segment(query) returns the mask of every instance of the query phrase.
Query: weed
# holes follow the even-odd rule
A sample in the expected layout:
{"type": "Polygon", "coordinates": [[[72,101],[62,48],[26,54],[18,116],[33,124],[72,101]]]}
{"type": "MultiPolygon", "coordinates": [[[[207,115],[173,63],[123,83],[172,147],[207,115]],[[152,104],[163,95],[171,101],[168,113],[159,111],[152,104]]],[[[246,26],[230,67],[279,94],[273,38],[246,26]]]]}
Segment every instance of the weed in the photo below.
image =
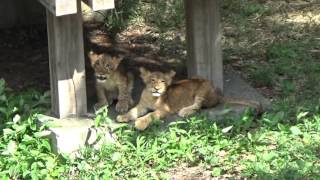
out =
{"type": "Polygon", "coordinates": [[[140,0],[117,0],[119,1],[115,1],[115,8],[111,10],[110,9],[106,15],[105,24],[112,37],[113,37],[119,32],[126,28],[127,26],[130,22],[132,20],[139,15],[140,9],[139,11],[140,0]]]}
{"type": "Polygon", "coordinates": [[[263,4],[253,3],[246,3],[241,6],[241,13],[246,16],[250,16],[255,14],[262,15],[266,13],[268,13],[269,10],[265,7],[264,8],[263,4]]]}
{"type": "Polygon", "coordinates": [[[252,74],[251,77],[257,86],[263,86],[272,87],[272,86],[274,83],[275,79],[275,75],[272,68],[260,68],[252,74]]]}
{"type": "Polygon", "coordinates": [[[169,29],[183,27],[184,25],[184,16],[185,12],[184,11],[183,0],[169,0],[165,1],[153,1],[155,2],[149,4],[149,9],[148,7],[145,15],[145,21],[147,24],[151,24],[159,29],[160,31],[164,32],[169,29]]]}

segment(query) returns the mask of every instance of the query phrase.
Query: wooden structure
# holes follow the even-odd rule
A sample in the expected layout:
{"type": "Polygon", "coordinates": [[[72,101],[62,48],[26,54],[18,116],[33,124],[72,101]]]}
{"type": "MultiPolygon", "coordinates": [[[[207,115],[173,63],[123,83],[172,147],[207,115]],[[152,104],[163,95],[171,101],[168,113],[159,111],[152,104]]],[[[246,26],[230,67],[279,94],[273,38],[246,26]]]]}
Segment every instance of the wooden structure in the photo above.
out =
{"type": "MultiPolygon", "coordinates": [[[[53,114],[59,118],[65,118],[71,116],[80,116],[87,113],[87,108],[85,83],[84,53],[83,44],[83,36],[81,12],[80,0],[37,0],[47,8],[47,21],[49,53],[51,86],[52,108],[53,114]]],[[[188,59],[187,63],[189,76],[200,76],[212,80],[222,91],[223,85],[223,75],[220,41],[221,37],[219,15],[218,0],[203,0],[199,1],[191,0],[185,0],[186,13],[188,54],[188,59]]],[[[94,10],[109,9],[114,7],[114,0],[86,0],[85,2],[94,10]]]]}
{"type": "MultiPolygon", "coordinates": [[[[84,57],[83,34],[81,7],[81,0],[39,0],[46,8],[49,54],[51,94],[52,111],[53,115],[59,118],[65,118],[71,116],[79,116],[87,114],[87,104],[85,80],[85,66],[84,57]]],[[[98,9],[97,4],[106,9],[114,8],[113,0],[87,0],[89,6],[98,9]]]]}
{"type": "Polygon", "coordinates": [[[186,18],[187,38],[187,49],[188,57],[187,61],[188,75],[189,77],[196,76],[200,76],[207,79],[213,81],[215,86],[219,88],[223,91],[223,69],[221,49],[221,37],[220,18],[218,0],[185,0],[186,18]]]}

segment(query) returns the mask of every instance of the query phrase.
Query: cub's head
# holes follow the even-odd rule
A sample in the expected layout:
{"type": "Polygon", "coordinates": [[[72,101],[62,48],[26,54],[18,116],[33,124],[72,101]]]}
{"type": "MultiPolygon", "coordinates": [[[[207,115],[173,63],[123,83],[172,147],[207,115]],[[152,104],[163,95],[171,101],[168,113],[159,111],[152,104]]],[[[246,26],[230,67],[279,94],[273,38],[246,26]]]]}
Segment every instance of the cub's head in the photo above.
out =
{"type": "Polygon", "coordinates": [[[105,53],[99,54],[97,54],[92,51],[90,51],[88,55],[90,59],[91,63],[92,66],[95,72],[95,75],[98,82],[103,82],[107,80],[117,69],[122,59],[121,57],[116,57],[110,56],[110,55],[105,53]]]}
{"type": "Polygon", "coordinates": [[[141,66],[140,71],[141,75],[140,75],[144,82],[148,91],[150,91],[151,94],[152,92],[152,96],[158,97],[162,95],[162,94],[166,92],[168,86],[171,84],[172,80],[176,73],[172,70],[169,72],[165,73],[157,71],[151,72],[142,67],[141,66]]]}

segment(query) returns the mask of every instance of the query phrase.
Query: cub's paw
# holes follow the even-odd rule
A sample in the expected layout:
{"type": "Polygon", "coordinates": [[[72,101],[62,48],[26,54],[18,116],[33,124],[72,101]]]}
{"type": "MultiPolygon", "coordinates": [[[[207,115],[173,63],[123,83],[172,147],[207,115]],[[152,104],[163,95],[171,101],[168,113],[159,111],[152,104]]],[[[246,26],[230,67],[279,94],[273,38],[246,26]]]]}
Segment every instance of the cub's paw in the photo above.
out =
{"type": "Polygon", "coordinates": [[[150,118],[142,117],[140,118],[138,118],[135,122],[135,128],[137,128],[138,130],[142,130],[141,131],[146,129],[149,125],[151,121],[151,120],[150,118]]]}
{"type": "Polygon", "coordinates": [[[117,104],[116,105],[116,111],[120,113],[123,113],[128,111],[129,107],[129,102],[126,100],[118,100],[117,104]]]}
{"type": "Polygon", "coordinates": [[[109,107],[107,106],[109,105],[108,102],[99,102],[95,104],[94,107],[95,112],[96,111],[105,106],[109,107]]]}
{"type": "Polygon", "coordinates": [[[196,110],[189,108],[182,108],[178,113],[179,116],[185,118],[183,117],[187,117],[195,113],[196,111],[196,110]]]}
{"type": "Polygon", "coordinates": [[[129,104],[131,106],[135,105],[134,104],[134,100],[131,98],[130,97],[129,104]]]}
{"type": "Polygon", "coordinates": [[[126,115],[118,115],[116,118],[117,122],[129,122],[130,120],[130,118],[126,115]]]}

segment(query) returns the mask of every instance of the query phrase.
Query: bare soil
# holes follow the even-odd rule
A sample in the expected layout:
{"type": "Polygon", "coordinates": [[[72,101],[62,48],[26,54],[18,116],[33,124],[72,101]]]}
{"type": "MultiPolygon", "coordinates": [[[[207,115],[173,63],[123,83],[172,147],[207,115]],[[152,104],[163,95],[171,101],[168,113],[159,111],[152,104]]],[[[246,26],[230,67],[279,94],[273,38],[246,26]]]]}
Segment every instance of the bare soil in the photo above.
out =
{"type": "Polygon", "coordinates": [[[45,90],[49,89],[49,70],[48,57],[47,42],[46,29],[45,25],[36,25],[38,26],[23,27],[8,29],[0,30],[0,78],[4,78],[9,88],[18,91],[30,88],[33,88],[41,90],[45,90]]]}

